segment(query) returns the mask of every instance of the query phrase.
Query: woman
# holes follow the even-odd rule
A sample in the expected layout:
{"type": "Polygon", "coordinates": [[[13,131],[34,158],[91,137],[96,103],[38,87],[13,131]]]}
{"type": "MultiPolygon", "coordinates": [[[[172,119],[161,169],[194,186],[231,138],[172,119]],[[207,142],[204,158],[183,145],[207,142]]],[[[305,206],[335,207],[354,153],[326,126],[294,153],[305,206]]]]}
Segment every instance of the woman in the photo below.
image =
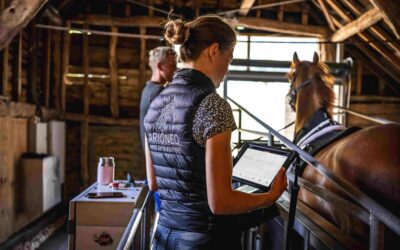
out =
{"type": "Polygon", "coordinates": [[[215,90],[226,75],[236,42],[236,35],[233,29],[217,16],[204,16],[186,24],[181,20],[170,20],[165,26],[165,37],[171,44],[180,44],[180,58],[185,68],[176,71],[172,83],[153,100],[145,119],[146,143],[146,168],[149,186],[152,191],[158,190],[162,201],[161,210],[153,247],[159,249],[241,249],[241,232],[235,223],[233,215],[272,205],[286,188],[287,182],[282,168],[269,192],[260,194],[250,194],[233,190],[231,183],[232,178],[231,133],[236,127],[231,109],[228,103],[216,94],[215,90]]]}

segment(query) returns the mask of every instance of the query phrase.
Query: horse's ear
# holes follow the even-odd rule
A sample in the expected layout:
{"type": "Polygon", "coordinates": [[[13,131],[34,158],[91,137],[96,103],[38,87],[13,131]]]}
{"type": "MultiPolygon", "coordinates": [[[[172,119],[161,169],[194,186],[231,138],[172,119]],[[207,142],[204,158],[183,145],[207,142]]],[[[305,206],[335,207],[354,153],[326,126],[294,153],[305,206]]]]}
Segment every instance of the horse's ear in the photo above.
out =
{"type": "Polygon", "coordinates": [[[315,51],[314,53],[313,60],[313,64],[316,64],[316,66],[319,62],[319,57],[317,53],[315,51]]]}
{"type": "Polygon", "coordinates": [[[294,52],[293,59],[292,63],[293,62],[295,64],[299,63],[300,61],[298,57],[297,52],[294,52]]]}

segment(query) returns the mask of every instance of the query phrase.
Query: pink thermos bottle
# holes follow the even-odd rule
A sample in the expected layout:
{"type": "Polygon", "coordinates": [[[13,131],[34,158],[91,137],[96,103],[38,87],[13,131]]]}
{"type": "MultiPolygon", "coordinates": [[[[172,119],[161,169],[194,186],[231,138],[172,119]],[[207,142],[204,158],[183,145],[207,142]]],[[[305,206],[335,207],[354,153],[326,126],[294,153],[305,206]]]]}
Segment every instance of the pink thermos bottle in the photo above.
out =
{"type": "Polygon", "coordinates": [[[99,160],[97,172],[97,183],[100,185],[107,185],[113,182],[114,178],[114,170],[115,166],[114,159],[113,157],[100,157],[99,160]]]}

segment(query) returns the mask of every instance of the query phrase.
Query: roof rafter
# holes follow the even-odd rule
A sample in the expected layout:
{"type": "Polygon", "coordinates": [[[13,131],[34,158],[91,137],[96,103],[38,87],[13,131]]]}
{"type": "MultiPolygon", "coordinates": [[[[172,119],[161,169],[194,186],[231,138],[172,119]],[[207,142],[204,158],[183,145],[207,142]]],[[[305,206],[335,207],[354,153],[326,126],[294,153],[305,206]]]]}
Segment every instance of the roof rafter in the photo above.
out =
{"type": "Polygon", "coordinates": [[[241,14],[239,15],[245,16],[247,15],[250,9],[253,5],[255,1],[256,0],[242,0],[242,2],[240,8],[241,9],[239,13],[241,14]]]}

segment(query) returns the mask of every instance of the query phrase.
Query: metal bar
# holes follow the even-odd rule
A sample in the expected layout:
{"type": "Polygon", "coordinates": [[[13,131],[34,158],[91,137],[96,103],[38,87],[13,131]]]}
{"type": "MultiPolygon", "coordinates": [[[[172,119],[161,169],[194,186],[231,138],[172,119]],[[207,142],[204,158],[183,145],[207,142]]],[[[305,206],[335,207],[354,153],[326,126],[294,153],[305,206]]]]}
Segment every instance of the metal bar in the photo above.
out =
{"type": "MultiPolygon", "coordinates": [[[[146,211],[146,208],[150,200],[152,195],[152,191],[148,191],[148,192],[142,206],[140,210],[136,208],[134,209],[133,214],[123,235],[118,245],[117,250],[126,250],[130,248],[133,243],[134,238],[139,227],[139,225],[143,224],[145,223],[140,223],[142,219],[143,215],[145,215],[146,211]]],[[[141,245],[143,246],[142,243],[141,241],[141,245]]]]}
{"type": "Polygon", "coordinates": [[[277,137],[280,140],[289,148],[293,150],[297,151],[301,158],[308,164],[315,168],[319,172],[325,176],[333,182],[335,186],[351,197],[353,199],[376,216],[380,220],[386,225],[399,235],[400,235],[400,219],[386,209],[381,206],[373,200],[358,189],[342,178],[336,176],[328,169],[322,164],[278,132],[248,111],[243,107],[229,97],[226,98],[229,100],[264,127],[277,137]]]}
{"type": "Polygon", "coordinates": [[[238,131],[243,132],[249,133],[257,135],[260,135],[264,137],[269,137],[269,133],[256,131],[252,130],[244,129],[239,128],[238,131]]]}
{"type": "Polygon", "coordinates": [[[372,250],[378,250],[383,249],[384,244],[384,228],[381,222],[372,214],[371,213],[369,220],[370,230],[369,245],[369,249],[372,250]]]}
{"type": "Polygon", "coordinates": [[[375,122],[379,124],[384,124],[395,123],[399,124],[398,122],[392,121],[384,118],[376,117],[370,117],[366,115],[360,113],[349,109],[347,108],[335,105],[334,107],[341,109],[350,114],[367,120],[375,122]]]}

